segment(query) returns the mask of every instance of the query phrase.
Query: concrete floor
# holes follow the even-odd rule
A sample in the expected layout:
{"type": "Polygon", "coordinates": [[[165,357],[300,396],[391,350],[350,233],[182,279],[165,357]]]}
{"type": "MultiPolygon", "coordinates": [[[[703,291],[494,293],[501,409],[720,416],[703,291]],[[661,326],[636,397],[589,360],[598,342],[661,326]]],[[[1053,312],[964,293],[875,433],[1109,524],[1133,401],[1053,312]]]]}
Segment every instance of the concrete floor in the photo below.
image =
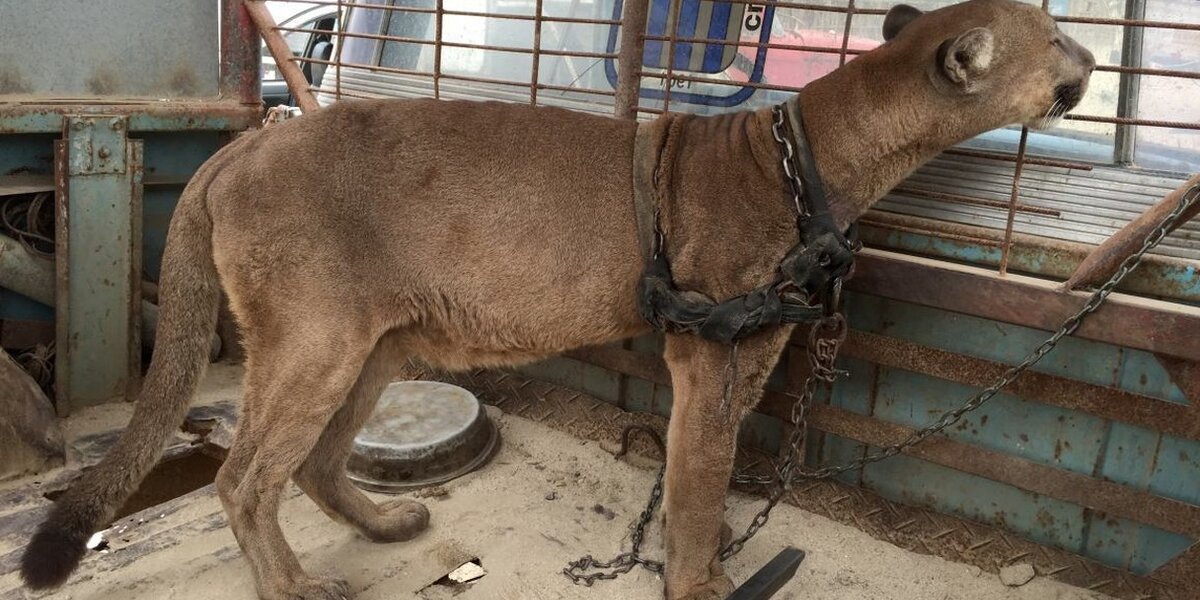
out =
{"type": "MultiPolygon", "coordinates": [[[[567,561],[589,553],[605,559],[627,547],[630,523],[637,516],[653,481],[655,467],[646,460],[619,461],[597,444],[513,415],[495,413],[503,440],[501,450],[484,469],[433,490],[417,492],[434,515],[430,530],[408,543],[376,546],[326,518],[309,499],[292,488],[282,508],[281,523],[304,565],[313,572],[337,573],[349,581],[357,599],[368,600],[407,598],[480,600],[503,599],[661,599],[661,579],[641,569],[591,588],[575,587],[559,573],[567,561]],[[431,584],[462,563],[477,557],[487,574],[476,582],[455,588],[431,584]]],[[[109,550],[90,554],[77,574],[61,589],[41,596],[21,589],[14,569],[24,535],[46,503],[38,491],[46,485],[29,480],[0,487],[0,600],[39,598],[82,600],[253,600],[253,584],[211,486],[119,521],[108,532],[109,550]]],[[[781,600],[1077,600],[1109,598],[1039,577],[1021,587],[1006,587],[995,575],[935,557],[911,553],[842,524],[781,504],[764,530],[726,568],[739,583],[788,544],[804,549],[809,554],[793,581],[774,598],[781,600]]],[[[121,422],[128,406],[102,408],[75,416],[67,430],[76,436],[121,422]]],[[[215,367],[206,384],[201,403],[237,398],[237,369],[215,367]]],[[[734,492],[728,500],[728,517],[735,530],[742,528],[759,508],[759,499],[734,492]]],[[[659,555],[657,522],[650,534],[650,553],[659,555]]],[[[53,473],[37,481],[53,481],[53,473]]]]}

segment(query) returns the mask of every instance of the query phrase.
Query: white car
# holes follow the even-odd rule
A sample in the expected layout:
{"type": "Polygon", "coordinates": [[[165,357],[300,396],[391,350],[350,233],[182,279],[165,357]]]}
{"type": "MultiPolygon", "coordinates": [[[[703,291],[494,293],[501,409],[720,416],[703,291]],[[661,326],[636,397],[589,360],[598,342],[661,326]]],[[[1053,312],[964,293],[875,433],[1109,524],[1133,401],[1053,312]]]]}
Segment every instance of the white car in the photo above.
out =
{"type": "MultiPolygon", "coordinates": [[[[337,5],[282,1],[266,1],[267,6],[275,21],[280,27],[333,32],[337,29],[337,5]]],[[[275,60],[267,50],[264,43],[262,50],[262,60],[260,72],[262,85],[262,96],[265,106],[272,107],[282,104],[291,106],[295,103],[277,67],[275,60]]],[[[282,35],[294,55],[325,60],[331,60],[334,41],[332,33],[318,33],[295,31],[281,31],[282,35]]],[[[309,82],[319,84],[323,75],[325,65],[306,62],[300,65],[309,82]]]]}

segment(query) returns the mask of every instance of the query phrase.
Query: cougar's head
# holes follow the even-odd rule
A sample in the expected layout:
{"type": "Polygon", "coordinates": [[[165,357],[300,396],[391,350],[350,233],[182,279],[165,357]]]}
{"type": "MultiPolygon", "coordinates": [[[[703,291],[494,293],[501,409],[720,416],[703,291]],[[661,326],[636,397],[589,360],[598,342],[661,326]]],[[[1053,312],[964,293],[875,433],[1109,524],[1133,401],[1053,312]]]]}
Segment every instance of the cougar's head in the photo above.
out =
{"type": "Polygon", "coordinates": [[[979,123],[982,130],[1020,123],[1040,130],[1051,126],[1082,100],[1095,65],[1092,53],[1058,29],[1055,20],[1038,7],[1011,0],[972,0],[925,13],[908,5],[897,5],[887,13],[883,27],[886,43],[921,62],[936,93],[956,101],[970,120],[979,123]]]}

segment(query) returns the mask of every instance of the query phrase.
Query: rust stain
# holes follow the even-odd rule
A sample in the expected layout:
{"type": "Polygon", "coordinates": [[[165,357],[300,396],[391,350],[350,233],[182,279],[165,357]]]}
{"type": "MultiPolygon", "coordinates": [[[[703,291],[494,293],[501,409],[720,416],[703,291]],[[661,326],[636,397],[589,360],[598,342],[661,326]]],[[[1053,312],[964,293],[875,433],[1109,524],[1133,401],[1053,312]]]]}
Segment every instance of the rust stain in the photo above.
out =
{"type": "Polygon", "coordinates": [[[180,96],[191,96],[195,95],[197,88],[197,78],[191,66],[181,65],[174,70],[170,75],[168,81],[168,89],[173,95],[180,96]]]}
{"type": "Polygon", "coordinates": [[[85,83],[90,91],[94,94],[99,96],[110,95],[116,92],[118,88],[118,79],[116,73],[105,67],[99,67],[92,72],[92,76],[87,79],[85,83]]]}
{"type": "Polygon", "coordinates": [[[1054,527],[1056,523],[1054,516],[1044,508],[1040,508],[1036,514],[1036,522],[1043,527],[1048,529],[1054,527]]]}
{"type": "Polygon", "coordinates": [[[0,94],[19,94],[30,93],[32,90],[27,79],[22,74],[15,65],[0,65],[0,94]]]}

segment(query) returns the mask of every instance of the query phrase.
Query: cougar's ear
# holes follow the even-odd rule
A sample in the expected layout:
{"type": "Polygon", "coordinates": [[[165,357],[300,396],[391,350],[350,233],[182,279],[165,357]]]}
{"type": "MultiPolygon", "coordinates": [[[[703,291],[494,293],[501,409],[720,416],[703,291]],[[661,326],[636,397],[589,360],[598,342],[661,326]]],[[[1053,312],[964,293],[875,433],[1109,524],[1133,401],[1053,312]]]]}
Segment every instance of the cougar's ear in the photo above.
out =
{"type": "Polygon", "coordinates": [[[976,91],[978,81],[987,73],[991,66],[994,52],[994,36],[990,30],[981,27],[970,29],[957,37],[946,40],[939,48],[937,56],[937,67],[948,80],[968,92],[976,91]]]}
{"type": "Polygon", "coordinates": [[[901,30],[914,20],[924,13],[920,10],[907,4],[898,4],[890,9],[887,13],[883,25],[883,36],[885,41],[889,41],[898,35],[901,30]]]}

